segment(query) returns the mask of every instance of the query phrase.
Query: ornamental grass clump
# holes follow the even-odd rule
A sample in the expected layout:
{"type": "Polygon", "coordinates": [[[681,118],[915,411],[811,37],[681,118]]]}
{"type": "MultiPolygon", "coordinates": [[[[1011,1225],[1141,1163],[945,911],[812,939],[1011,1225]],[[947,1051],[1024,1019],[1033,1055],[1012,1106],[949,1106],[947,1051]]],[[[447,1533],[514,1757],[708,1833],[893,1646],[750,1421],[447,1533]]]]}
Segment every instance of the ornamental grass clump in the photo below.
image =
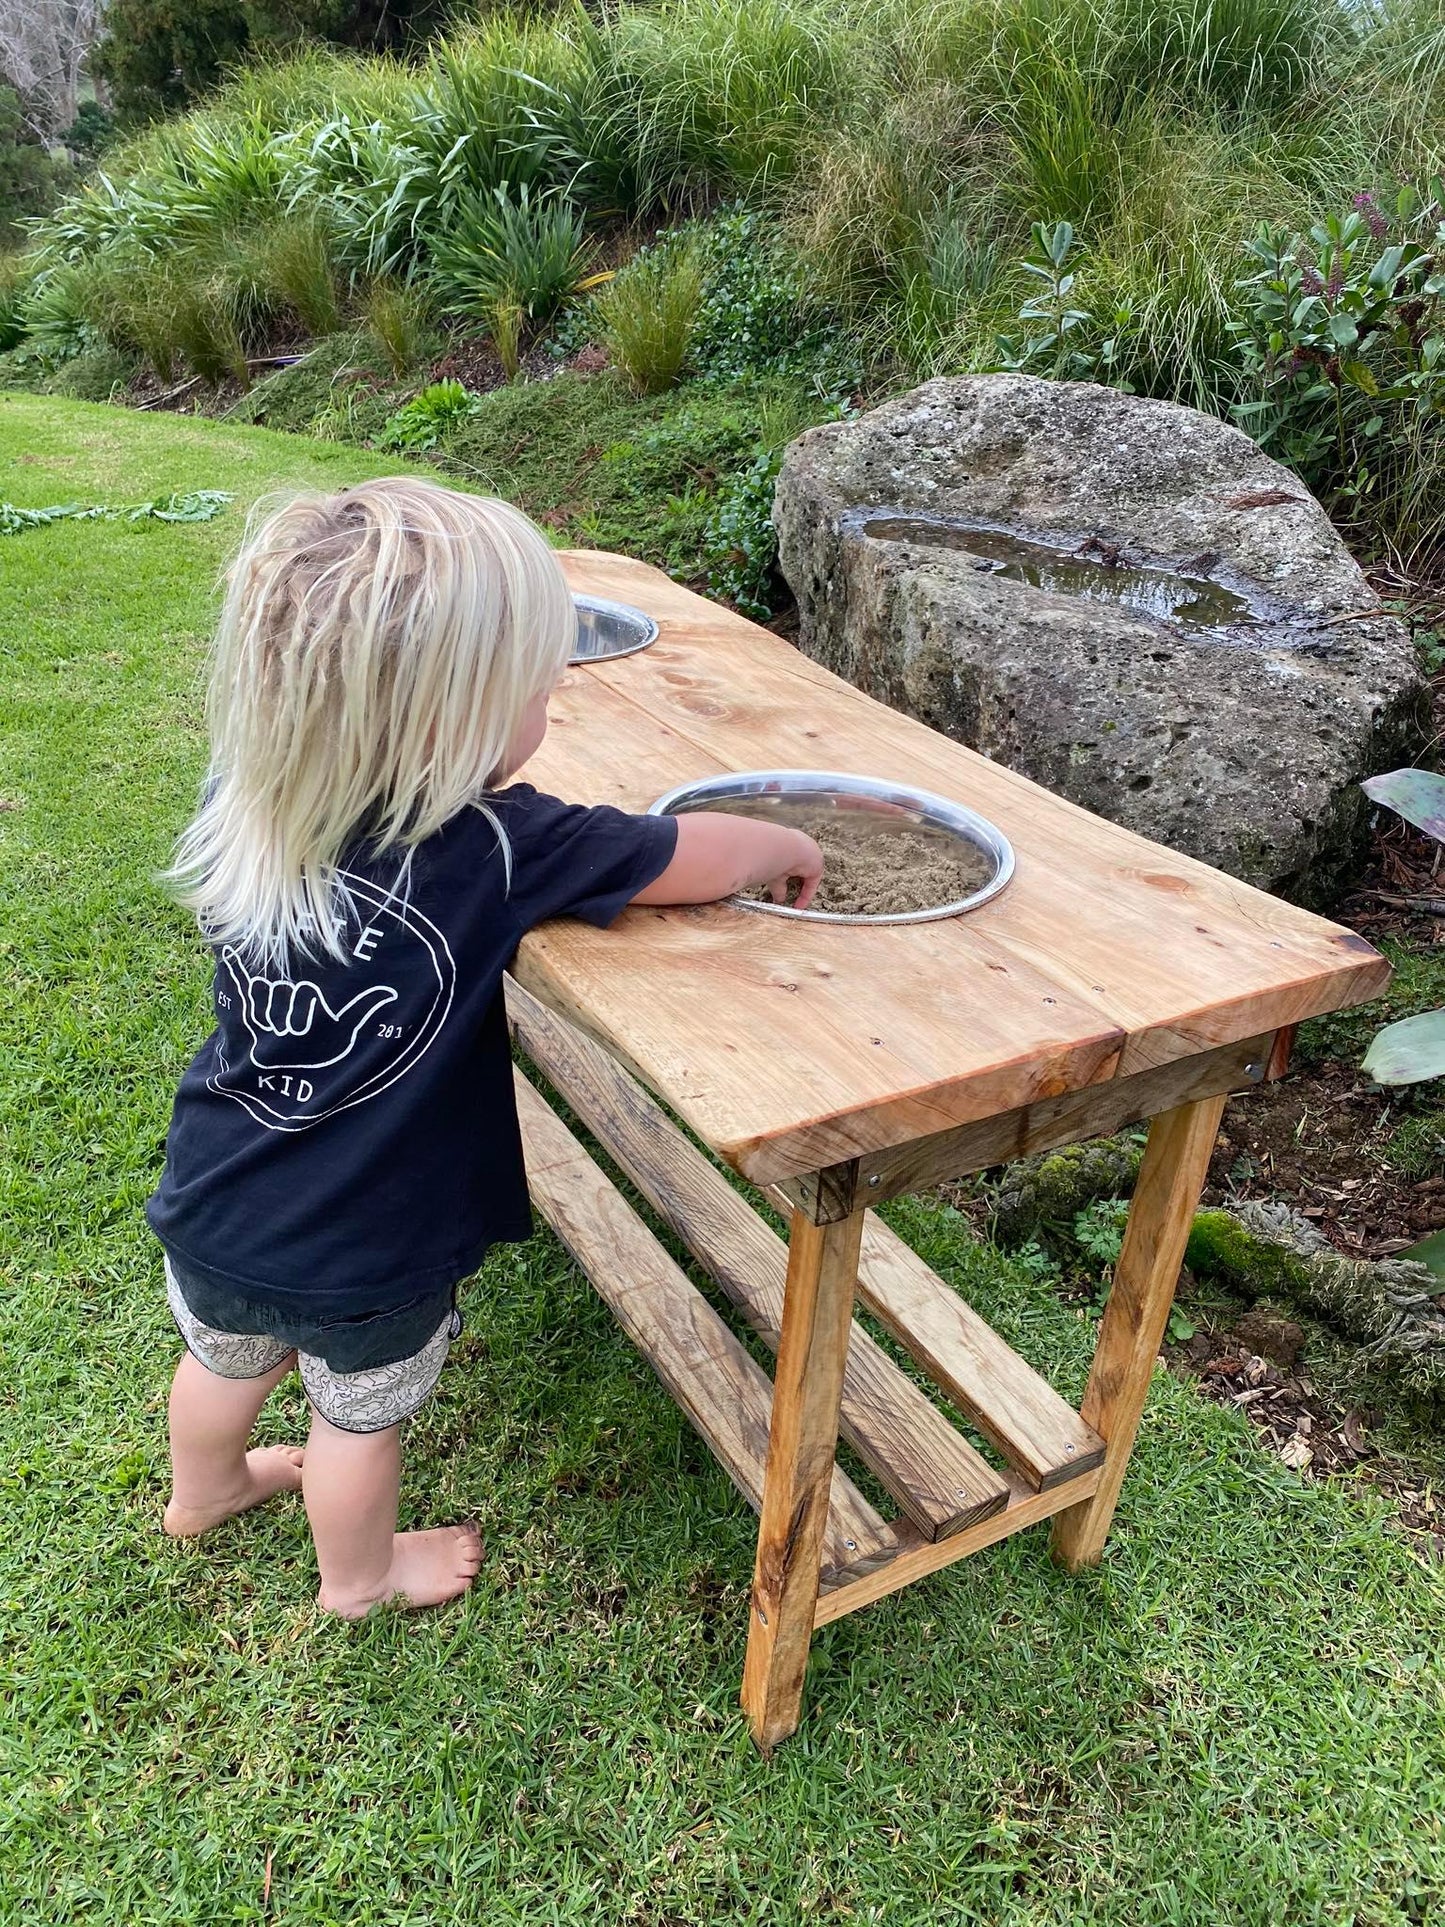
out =
{"type": "Polygon", "coordinates": [[[364,312],[368,327],[392,374],[399,379],[411,373],[426,356],[432,340],[429,303],[425,291],[416,285],[382,280],[372,284],[365,297],[364,312]]]}
{"type": "Polygon", "coordinates": [[[702,251],[694,241],[677,245],[658,247],[641,252],[596,299],[603,341],[613,362],[624,371],[635,393],[642,395],[659,394],[675,384],[683,370],[695,332],[704,290],[702,251]]]}

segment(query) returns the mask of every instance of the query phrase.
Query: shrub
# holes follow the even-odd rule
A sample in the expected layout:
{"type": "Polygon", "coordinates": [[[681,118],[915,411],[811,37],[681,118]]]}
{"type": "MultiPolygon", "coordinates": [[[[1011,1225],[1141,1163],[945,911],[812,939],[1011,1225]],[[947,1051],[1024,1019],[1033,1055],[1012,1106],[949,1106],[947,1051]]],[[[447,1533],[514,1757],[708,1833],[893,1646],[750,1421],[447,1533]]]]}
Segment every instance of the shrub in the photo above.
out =
{"type": "Polygon", "coordinates": [[[26,332],[26,300],[33,277],[33,268],[22,255],[0,256],[0,353],[8,352],[21,342],[26,332]]]}
{"type": "Polygon", "coordinates": [[[167,0],[109,0],[104,17],[104,28],[91,57],[94,71],[108,83],[118,114],[127,121],[143,121],[176,111],[217,81],[224,67],[241,56],[250,37],[242,0],[190,0],[181,8],[167,0]]]}
{"type": "Polygon", "coordinates": [[[711,380],[736,380],[763,373],[806,376],[823,389],[838,389],[855,385],[861,376],[857,351],[840,326],[841,317],[809,290],[806,268],[768,220],[756,211],[736,207],[722,212],[696,231],[705,266],[705,289],[699,308],[692,359],[699,372],[711,380]]]}
{"type": "Polygon", "coordinates": [[[494,317],[499,306],[516,306],[534,321],[545,321],[564,300],[584,284],[590,251],[583,237],[582,216],[560,193],[533,194],[526,183],[515,189],[505,181],[485,194],[468,195],[460,200],[450,226],[432,242],[431,280],[444,307],[453,314],[494,317]]]}
{"type": "Polygon", "coordinates": [[[63,159],[58,162],[31,132],[22,113],[20,100],[12,88],[0,83],[0,246],[19,241],[24,221],[44,214],[56,203],[73,177],[63,159]]]}
{"type": "Polygon", "coordinates": [[[378,446],[383,449],[415,453],[430,450],[452,430],[476,411],[478,399],[458,380],[446,379],[427,386],[391,417],[378,439],[378,446]]]}
{"type": "Polygon", "coordinates": [[[126,389],[136,372],[135,358],[114,346],[102,345],[84,351],[64,363],[56,372],[47,385],[50,392],[76,399],[95,402],[111,402],[126,389]]]}
{"type": "Polygon", "coordinates": [[[645,250],[630,263],[597,299],[604,340],[613,361],[624,370],[637,394],[655,394],[675,384],[682,369],[693,337],[703,292],[703,263],[698,246],[687,244],[645,250]]]}
{"type": "Polygon", "coordinates": [[[772,508],[782,450],[760,452],[752,464],[719,489],[717,504],[704,529],[709,593],[732,602],[744,615],[765,621],[772,613],[772,578],[777,555],[777,533],[772,520],[772,508]]]}
{"type": "Polygon", "coordinates": [[[462,184],[480,195],[506,183],[540,192],[564,182],[570,170],[552,105],[553,93],[546,76],[558,63],[558,49],[548,26],[505,17],[437,43],[419,79],[412,104],[412,139],[438,170],[455,163],[462,184]]]}
{"type": "Polygon", "coordinates": [[[183,346],[177,319],[192,296],[169,261],[116,248],[87,263],[82,271],[85,308],[96,331],[109,347],[141,356],[161,383],[173,382],[177,360],[183,358],[183,346]]]}
{"type": "Polygon", "coordinates": [[[755,187],[791,176],[808,138],[836,100],[846,71],[849,33],[838,10],[800,0],[673,0],[673,4],[627,18],[624,30],[638,103],[639,139],[654,153],[653,168],[672,175],[674,191],[693,186],[755,187]]]}

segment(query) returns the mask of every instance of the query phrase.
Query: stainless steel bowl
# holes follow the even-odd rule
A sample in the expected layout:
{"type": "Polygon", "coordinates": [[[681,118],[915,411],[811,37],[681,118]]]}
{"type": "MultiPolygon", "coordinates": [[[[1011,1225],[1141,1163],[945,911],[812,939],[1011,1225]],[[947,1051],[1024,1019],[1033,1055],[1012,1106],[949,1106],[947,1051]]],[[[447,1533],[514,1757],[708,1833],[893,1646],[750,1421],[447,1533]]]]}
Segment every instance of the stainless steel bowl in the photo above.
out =
{"type": "Polygon", "coordinates": [[[577,613],[577,639],[569,661],[574,664],[606,660],[635,653],[650,645],[659,634],[657,622],[644,612],[629,605],[589,595],[577,593],[573,598],[577,613]]]}
{"type": "Polygon", "coordinates": [[[1015,856],[1010,842],[994,824],[965,806],[924,790],[869,778],[831,772],[782,770],[730,773],[681,785],[655,800],[648,814],[678,814],[721,807],[734,798],[772,798],[817,806],[874,807],[891,817],[905,816],[912,822],[945,831],[981,851],[991,864],[991,875],[975,892],[952,902],[914,911],[871,916],[798,909],[755,899],[731,898],[735,906],[768,914],[827,923],[856,924],[910,924],[945,919],[976,909],[1003,891],[1015,871],[1015,856]]]}

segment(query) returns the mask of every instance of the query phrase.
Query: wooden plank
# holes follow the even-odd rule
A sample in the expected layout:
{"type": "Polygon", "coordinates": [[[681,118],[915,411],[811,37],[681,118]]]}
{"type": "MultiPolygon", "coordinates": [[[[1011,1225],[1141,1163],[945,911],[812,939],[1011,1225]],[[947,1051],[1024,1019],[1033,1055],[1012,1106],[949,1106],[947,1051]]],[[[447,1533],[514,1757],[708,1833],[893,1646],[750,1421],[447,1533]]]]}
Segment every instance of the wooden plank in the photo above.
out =
{"type": "Polygon", "coordinates": [[[1265,1032],[1375,993],[1389,973],[1359,937],[1095,818],[853,690],[782,642],[638,564],[591,554],[564,558],[573,582],[650,608],[662,624],[658,644],[634,657],[571,671],[554,707],[558,723],[526,774],[562,794],[639,808],[672,782],[726,768],[824,764],[923,784],[984,810],[1012,837],[1020,860],[1014,884],[978,914],[940,924],[884,929],[793,924],[726,907],[628,912],[609,933],[568,922],[545,926],[524,939],[517,967],[523,982],[618,1053],[705,1141],[758,1181],[795,1176],[1265,1032]]]}
{"type": "MultiPolygon", "coordinates": [[[[1180,1054],[1174,1019],[1158,1020],[1157,993],[1188,996],[1178,1009],[1195,1047],[1277,1027],[1275,1020],[1213,1033],[1208,1015],[1261,982],[1273,986],[1297,963],[1336,965],[1323,933],[1350,934],[1094,815],[871,698],[765,631],[734,618],[719,632],[709,604],[698,599],[686,615],[675,584],[654,591],[655,571],[616,558],[639,592],[658,592],[675,609],[667,674],[630,676],[626,661],[596,665],[596,674],[728,767],[738,732],[747,731],[756,767],[815,766],[820,742],[827,741],[829,765],[898,778],[953,794],[960,779],[977,808],[1003,811],[1021,863],[1020,879],[996,908],[1016,956],[1029,954],[1061,985],[1105,998],[1130,1041],[1123,1074],[1180,1054]],[[1057,943],[1061,921],[1070,929],[1067,948],[1057,943]]],[[[1360,955],[1375,954],[1356,938],[1360,955]]],[[[573,557],[590,569],[594,558],[573,557]]]]}
{"type": "Polygon", "coordinates": [[[1265,1035],[1050,1099],[863,1158],[808,1178],[783,1181],[777,1194],[821,1223],[846,1214],[860,1201],[872,1205],[1039,1152],[1109,1134],[1189,1101],[1250,1088],[1285,1071],[1289,1049],[1278,1044],[1281,1034],[1265,1035]]]}
{"type": "Polygon", "coordinates": [[[861,1215],[822,1228],[796,1213],[792,1222],[782,1332],[777,1359],[771,1427],[741,1697],[755,1741],[765,1756],[797,1727],[820,1580],[820,1560],[835,1449],[861,1231],[861,1215]]]}
{"type": "MultiPolygon", "coordinates": [[[[537,1206],[750,1505],[762,1507],[773,1396],[765,1375],[531,1084],[518,1072],[515,1080],[530,1189],[537,1206]]],[[[830,1483],[821,1474],[814,1556],[830,1567],[891,1547],[897,1535],[836,1467],[830,1483]]]]}
{"type": "Polygon", "coordinates": [[[1106,1440],[1106,1455],[1097,1490],[1091,1499],[1056,1518],[1053,1534],[1053,1555],[1072,1570],[1100,1561],[1163,1338],[1190,1229],[1226,1099],[1220,1095],[1181,1107],[1155,1118],[1130,1211],[1083,1404],[1083,1414],[1106,1440]]]}
{"type": "Polygon", "coordinates": [[[946,1541],[934,1544],[900,1533],[900,1550],[829,1575],[823,1584],[815,1610],[814,1629],[860,1609],[908,1585],[1076,1504],[1076,1493],[1091,1495],[1102,1474],[1097,1467],[1073,1485],[1033,1493],[1021,1480],[1014,1479],[1007,1508],[946,1541]]]}
{"type": "MultiPolygon", "coordinates": [[[[655,1103],[605,1052],[514,983],[508,983],[508,1011],[521,1044],[664,1220],[710,1273],[774,1352],[781,1330],[788,1248],[655,1103]]],[[[945,1537],[1004,1506],[1008,1484],[859,1325],[852,1328],[840,1413],[840,1431],[928,1540],[945,1537]]]]}
{"type": "Polygon", "coordinates": [[[1030,1488],[1044,1491],[1077,1478],[1103,1460],[1104,1441],[1094,1429],[879,1218],[866,1213],[857,1293],[865,1306],[1014,1466],[1030,1488]]]}

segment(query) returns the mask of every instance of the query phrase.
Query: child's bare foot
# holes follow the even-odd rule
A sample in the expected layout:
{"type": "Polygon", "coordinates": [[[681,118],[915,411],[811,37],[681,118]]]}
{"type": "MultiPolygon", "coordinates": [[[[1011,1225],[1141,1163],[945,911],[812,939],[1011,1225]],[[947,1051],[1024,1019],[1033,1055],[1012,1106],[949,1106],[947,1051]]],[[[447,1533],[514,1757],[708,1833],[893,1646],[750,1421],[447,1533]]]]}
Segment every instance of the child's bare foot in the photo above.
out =
{"type": "Polygon", "coordinates": [[[389,1603],[414,1608],[434,1606],[459,1595],[469,1588],[483,1559],[483,1543],[476,1527],[469,1524],[394,1535],[392,1563],[379,1588],[363,1594],[332,1593],[323,1585],[318,1599],[322,1609],[349,1619],[360,1619],[378,1605],[389,1603]]]}
{"type": "Polygon", "coordinates": [[[302,1482],[303,1449],[292,1445],[252,1449],[246,1454],[244,1483],[234,1492],[218,1497],[206,1505],[182,1505],[173,1496],[166,1509],[163,1522],[165,1531],[172,1536],[198,1536],[232,1516],[262,1503],[279,1492],[300,1490],[302,1482]]]}

